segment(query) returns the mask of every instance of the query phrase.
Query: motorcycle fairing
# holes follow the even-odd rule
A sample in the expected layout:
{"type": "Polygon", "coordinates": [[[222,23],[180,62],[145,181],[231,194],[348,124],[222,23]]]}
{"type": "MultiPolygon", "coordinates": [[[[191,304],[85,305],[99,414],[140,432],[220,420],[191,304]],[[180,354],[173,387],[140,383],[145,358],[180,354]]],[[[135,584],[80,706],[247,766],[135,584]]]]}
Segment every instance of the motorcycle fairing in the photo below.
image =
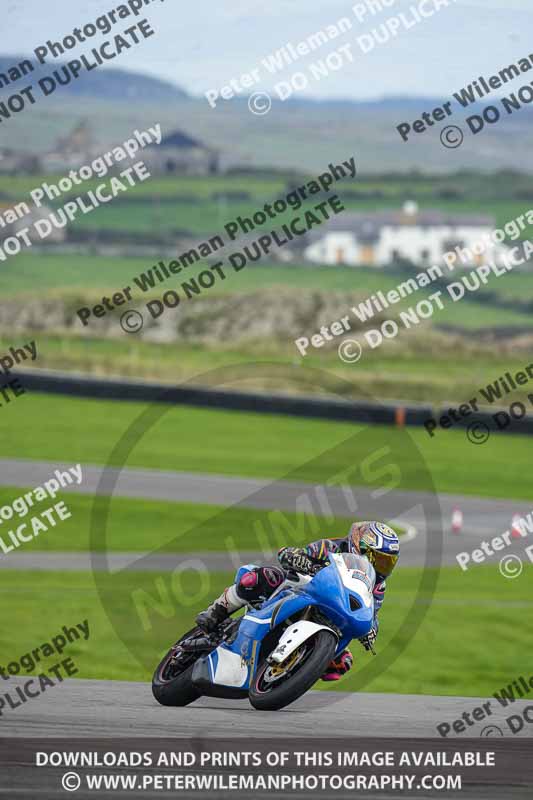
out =
{"type": "Polygon", "coordinates": [[[281,588],[258,609],[249,610],[242,616],[237,635],[232,643],[223,643],[213,653],[197,661],[193,670],[192,679],[205,694],[224,696],[245,696],[257,669],[257,657],[262,642],[271,631],[293,615],[310,606],[315,606],[342,632],[336,653],[341,652],[351,640],[366,635],[371,629],[374,616],[373,597],[369,583],[364,576],[375,574],[370,564],[363,570],[359,569],[361,558],[335,554],[330,557],[330,564],[307,582],[281,588]],[[357,607],[351,606],[350,596],[357,607]]]}

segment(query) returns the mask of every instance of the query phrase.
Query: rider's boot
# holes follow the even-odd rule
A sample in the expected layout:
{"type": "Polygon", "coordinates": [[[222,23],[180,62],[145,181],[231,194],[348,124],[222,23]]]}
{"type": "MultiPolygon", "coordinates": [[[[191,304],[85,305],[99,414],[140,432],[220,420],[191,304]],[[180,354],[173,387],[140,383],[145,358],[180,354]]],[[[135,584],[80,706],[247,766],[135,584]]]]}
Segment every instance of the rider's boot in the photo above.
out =
{"type": "Polygon", "coordinates": [[[323,674],[321,679],[326,682],[338,680],[350,670],[353,664],[353,656],[349,650],[344,650],[341,654],[329,663],[324,674],[323,674]]]}
{"type": "Polygon", "coordinates": [[[196,621],[197,625],[203,630],[209,633],[215,631],[218,627],[230,614],[244,606],[245,602],[238,596],[235,585],[231,585],[217,598],[213,602],[206,610],[198,614],[196,621]]]}

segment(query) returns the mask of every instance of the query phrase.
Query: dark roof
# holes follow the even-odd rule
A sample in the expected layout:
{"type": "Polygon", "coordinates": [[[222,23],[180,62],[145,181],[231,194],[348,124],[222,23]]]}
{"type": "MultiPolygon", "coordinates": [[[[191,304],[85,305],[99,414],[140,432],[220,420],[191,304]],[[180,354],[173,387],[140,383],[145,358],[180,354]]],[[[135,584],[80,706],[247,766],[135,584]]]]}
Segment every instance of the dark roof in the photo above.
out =
{"type": "Polygon", "coordinates": [[[201,142],[193,138],[181,131],[177,130],[162,138],[161,144],[157,147],[192,148],[197,148],[208,149],[201,142]]]}
{"type": "Polygon", "coordinates": [[[332,231],[355,234],[361,243],[373,243],[379,239],[381,229],[385,226],[404,227],[432,227],[436,226],[457,227],[462,226],[495,227],[495,218],[485,215],[455,215],[435,210],[419,212],[410,216],[401,211],[392,211],[386,210],[372,213],[347,213],[334,217],[319,229],[315,229],[308,234],[308,241],[316,241],[323,238],[324,234],[332,231]]]}
{"type": "Polygon", "coordinates": [[[494,224],[494,218],[488,215],[450,214],[436,210],[422,211],[409,215],[402,211],[392,211],[387,210],[371,213],[350,213],[337,217],[333,217],[331,221],[332,225],[335,229],[348,229],[358,231],[362,228],[371,225],[375,227],[382,227],[386,225],[402,226],[411,225],[419,227],[442,226],[482,226],[494,224]]]}

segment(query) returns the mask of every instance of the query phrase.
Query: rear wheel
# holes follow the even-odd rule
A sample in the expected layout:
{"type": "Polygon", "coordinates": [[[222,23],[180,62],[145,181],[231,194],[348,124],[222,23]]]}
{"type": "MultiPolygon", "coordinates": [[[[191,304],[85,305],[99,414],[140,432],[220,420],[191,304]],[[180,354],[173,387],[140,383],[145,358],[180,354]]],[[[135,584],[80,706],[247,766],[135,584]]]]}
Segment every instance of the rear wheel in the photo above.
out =
{"type": "Polygon", "coordinates": [[[321,629],[318,633],[308,639],[281,664],[271,665],[266,661],[260,666],[249,691],[249,698],[252,706],[258,710],[278,710],[293,702],[309,690],[322,675],[334,655],[337,645],[337,639],[332,632],[321,629]]]}
{"type": "Polygon", "coordinates": [[[195,628],[183,636],[168,652],[155,670],[152,681],[152,691],[155,698],[161,705],[170,706],[185,706],[199,698],[202,693],[195,688],[192,682],[192,671],[197,660],[207,654],[207,650],[203,652],[195,651],[189,653],[183,652],[179,649],[180,644],[193,641],[196,635],[206,637],[199,629],[195,628]],[[178,652],[180,657],[175,657],[178,652]]]}

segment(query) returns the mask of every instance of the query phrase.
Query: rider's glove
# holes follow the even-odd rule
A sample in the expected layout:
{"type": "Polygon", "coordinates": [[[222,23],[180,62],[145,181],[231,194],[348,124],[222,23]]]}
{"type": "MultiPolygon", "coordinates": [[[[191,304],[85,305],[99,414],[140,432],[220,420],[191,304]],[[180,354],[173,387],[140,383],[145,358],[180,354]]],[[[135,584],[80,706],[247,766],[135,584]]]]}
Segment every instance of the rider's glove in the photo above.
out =
{"type": "Polygon", "coordinates": [[[374,627],[372,627],[368,634],[360,638],[359,637],[359,641],[365,649],[365,650],[369,651],[373,650],[374,645],[377,637],[377,629],[374,627]]]}
{"type": "Polygon", "coordinates": [[[310,557],[306,554],[304,550],[295,548],[285,547],[280,550],[278,554],[278,560],[283,568],[289,570],[294,570],[303,574],[314,574],[317,569],[316,565],[310,557]]]}

